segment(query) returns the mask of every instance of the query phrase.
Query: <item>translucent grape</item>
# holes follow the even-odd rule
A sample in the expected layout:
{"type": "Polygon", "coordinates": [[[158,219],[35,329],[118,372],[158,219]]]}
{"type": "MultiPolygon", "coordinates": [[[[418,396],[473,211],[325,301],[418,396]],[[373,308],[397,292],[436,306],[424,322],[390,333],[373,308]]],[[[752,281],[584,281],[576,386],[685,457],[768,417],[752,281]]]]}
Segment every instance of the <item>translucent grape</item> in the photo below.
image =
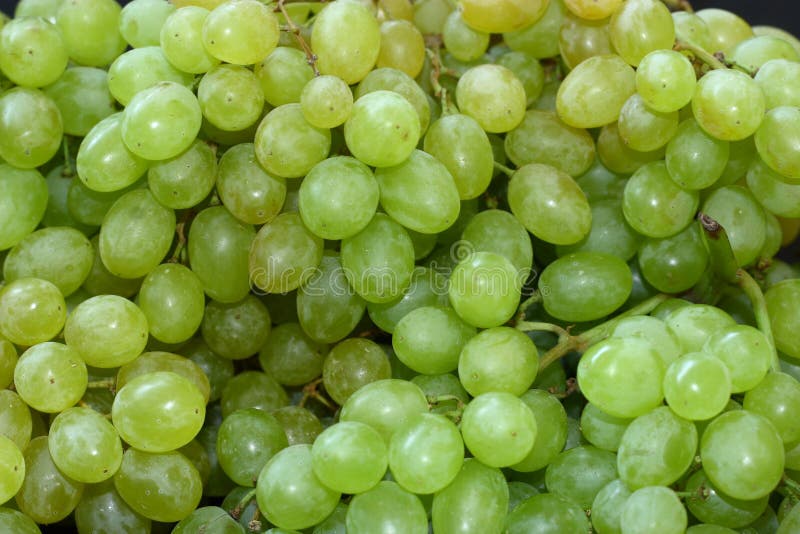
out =
{"type": "Polygon", "coordinates": [[[507,132],[517,127],[523,119],[527,100],[522,83],[511,70],[501,65],[483,64],[472,68],[462,75],[459,79],[456,91],[457,104],[461,112],[475,119],[486,132],[500,133],[507,132]]]}
{"type": "Polygon", "coordinates": [[[464,410],[461,425],[461,430],[465,445],[476,459],[489,466],[502,467],[513,465],[523,460],[530,451],[537,436],[537,425],[532,410],[521,400],[512,394],[504,392],[492,392],[482,394],[472,399],[464,410]]]}
{"type": "MultiPolygon", "coordinates": [[[[239,534],[243,528],[225,509],[215,506],[205,506],[196,509],[189,515],[176,524],[172,532],[175,534],[187,534],[197,532],[207,532],[211,529],[216,532],[224,533],[239,534]]],[[[243,513],[239,520],[243,519],[244,513],[243,513]]]]}
{"type": "Polygon", "coordinates": [[[741,528],[755,521],[767,509],[768,497],[764,497],[756,500],[746,500],[735,499],[720,492],[708,478],[702,468],[690,476],[685,485],[685,491],[693,492],[703,487],[704,498],[692,496],[686,499],[686,505],[689,511],[697,518],[708,523],[712,523],[731,528],[741,528]]]}
{"type": "Polygon", "coordinates": [[[480,328],[488,328],[501,325],[513,316],[519,303],[522,280],[519,273],[508,259],[493,252],[476,252],[458,263],[450,276],[448,292],[450,303],[461,318],[467,323],[480,328]]]}
{"type": "Polygon", "coordinates": [[[614,122],[603,126],[597,139],[596,148],[600,163],[611,172],[619,174],[628,175],[635,172],[648,163],[655,162],[664,158],[665,152],[664,147],[650,152],[641,152],[633,150],[626,145],[619,133],[618,123],[614,122]]]}
{"type": "Polygon", "coordinates": [[[237,374],[227,382],[222,392],[221,400],[222,414],[226,417],[237,410],[247,408],[257,408],[268,412],[288,405],[289,401],[287,393],[275,379],[265,373],[256,371],[245,371],[237,374]]]}
{"type": "Polygon", "coordinates": [[[55,82],[65,70],[69,59],[61,33],[55,25],[45,19],[37,17],[23,17],[14,19],[4,26],[0,32],[0,68],[7,78],[19,86],[32,87],[42,87],[55,82]]]}
{"type": "Polygon", "coordinates": [[[98,122],[87,134],[81,144],[77,155],[76,166],[79,178],[88,189],[99,192],[108,192],[119,191],[135,183],[147,170],[148,165],[146,161],[129,150],[122,140],[121,136],[123,113],[115,113],[98,122]]]}
{"type": "Polygon", "coordinates": [[[378,58],[381,38],[379,25],[372,13],[362,4],[354,2],[337,2],[330,5],[318,15],[312,28],[311,45],[317,57],[317,63],[320,73],[334,75],[342,79],[349,85],[356,83],[365,77],[375,64],[378,58]]]}
{"type": "Polygon", "coordinates": [[[761,415],[768,419],[776,428],[785,445],[792,444],[800,440],[800,428],[793,417],[789,415],[795,411],[800,403],[800,384],[795,378],[788,374],[779,372],[771,372],[760,383],[746,393],[744,398],[743,407],[747,411],[761,415]]]}
{"type": "Polygon", "coordinates": [[[424,394],[418,386],[410,382],[398,379],[383,379],[365,385],[352,394],[342,406],[340,414],[340,421],[356,421],[368,424],[378,431],[388,445],[394,432],[401,428],[417,414],[428,412],[428,404],[424,394]]]}
{"type": "Polygon", "coordinates": [[[311,412],[307,409],[296,406],[284,406],[271,412],[283,428],[290,445],[301,444],[305,443],[312,444],[323,430],[322,424],[318,418],[311,412]]]}
{"type": "Polygon", "coordinates": [[[793,311],[800,300],[800,282],[796,279],[790,279],[775,284],[766,291],[765,296],[769,317],[771,322],[776,346],[778,350],[793,358],[800,358],[800,341],[794,333],[798,325],[798,320],[795,316],[793,311]]]}
{"type": "Polygon", "coordinates": [[[47,183],[42,175],[36,169],[24,170],[16,168],[6,163],[0,163],[0,224],[3,228],[3,232],[0,238],[0,250],[4,250],[12,247],[36,228],[44,215],[48,202],[48,190],[47,183]]]}
{"type": "Polygon", "coordinates": [[[742,72],[734,69],[723,69],[709,72],[698,81],[695,93],[692,99],[692,110],[695,118],[700,126],[711,135],[719,139],[733,141],[743,139],[754,133],[762,122],[765,109],[764,95],[754,80],[742,72]]]}
{"type": "Polygon", "coordinates": [[[615,479],[602,488],[597,494],[591,506],[592,513],[591,518],[592,525],[596,531],[611,534],[620,534],[621,530],[620,517],[622,509],[631,492],[620,479],[615,479]]]}
{"type": "Polygon", "coordinates": [[[238,220],[250,224],[263,224],[271,221],[281,210],[287,195],[285,179],[266,171],[258,162],[254,145],[250,143],[243,143],[230,147],[220,159],[216,182],[217,191],[224,205],[238,220]]]}
{"type": "Polygon", "coordinates": [[[289,446],[287,438],[280,424],[275,417],[259,409],[250,408],[235,411],[226,417],[220,426],[217,438],[217,456],[221,467],[230,478],[239,485],[253,487],[262,468],[277,452],[289,446]]]}
{"type": "Polygon", "coordinates": [[[716,332],[734,325],[736,323],[731,316],[721,309],[706,304],[690,304],[680,306],[668,313],[664,319],[672,331],[678,338],[683,348],[684,353],[700,351],[709,337],[716,332]]]}
{"type": "MultiPolygon", "coordinates": [[[[16,392],[4,388],[0,393],[0,435],[5,436],[15,443],[20,450],[24,450],[28,444],[32,436],[32,418],[30,410],[27,405],[16,392]]],[[[13,371],[9,382],[13,381],[13,371]]]]}
{"type": "Polygon", "coordinates": [[[772,109],[766,113],[764,119],[755,134],[755,142],[758,153],[766,164],[778,173],[786,177],[793,182],[800,180],[800,160],[793,149],[800,138],[800,131],[796,126],[800,113],[800,109],[793,106],[781,106],[772,109]]]}
{"type": "Polygon", "coordinates": [[[775,215],[792,218],[800,216],[797,199],[800,194],[800,183],[787,183],[786,177],[777,173],[767,165],[766,165],[760,157],[754,160],[747,171],[746,178],[747,185],[749,190],[766,210],[775,215]]]}
{"type": "Polygon", "coordinates": [[[502,391],[518,395],[525,393],[531,386],[536,376],[538,368],[538,353],[536,347],[528,336],[518,330],[508,327],[495,327],[483,331],[465,343],[458,361],[458,373],[464,388],[473,396],[493,391],[502,391]]]}
{"type": "Polygon", "coordinates": [[[559,29],[556,33],[556,54],[560,54],[567,66],[573,69],[585,60],[592,57],[613,53],[609,37],[608,26],[608,19],[598,20],[587,20],[568,12],[563,15],[563,21],[559,29]]]}
{"type": "Polygon", "coordinates": [[[460,353],[466,342],[476,334],[475,329],[463,322],[452,309],[438,306],[423,306],[411,311],[397,323],[392,338],[392,345],[398,358],[406,365],[417,372],[425,374],[438,374],[453,371],[458,365],[460,353]]]}
{"type": "Polygon", "coordinates": [[[547,466],[545,476],[546,487],[550,493],[575,502],[583,508],[590,507],[597,493],[607,484],[614,480],[617,475],[616,457],[613,453],[590,446],[581,445],[562,452],[547,466]]]}
{"type": "Polygon", "coordinates": [[[264,104],[264,99],[259,87],[258,80],[251,70],[241,66],[224,64],[214,67],[205,73],[198,86],[197,98],[204,118],[217,127],[223,130],[232,131],[242,130],[254,124],[260,118],[264,104]]]}
{"type": "Polygon", "coordinates": [[[119,23],[121,7],[118,3],[112,0],[77,0],[73,2],[61,2],[56,14],[56,25],[61,31],[64,42],[70,58],[76,63],[87,66],[104,67],[113,61],[126,47],[126,43],[119,31],[119,23]]]}
{"type": "Polygon", "coordinates": [[[367,384],[392,377],[391,365],[384,350],[374,342],[368,339],[352,338],[343,341],[332,348],[324,361],[322,369],[322,378],[327,392],[338,404],[343,404],[357,391],[367,384]]]}
{"type": "Polygon", "coordinates": [[[304,117],[312,125],[319,128],[333,128],[344,123],[351,114],[354,99],[351,89],[342,79],[332,75],[323,75],[310,79],[303,87],[300,97],[300,102],[304,117]]]}
{"type": "MultiPolygon", "coordinates": [[[[417,26],[408,20],[387,20],[381,23],[380,29],[381,39],[379,54],[375,65],[380,68],[390,67],[400,70],[414,78],[422,71],[425,59],[425,45],[423,36],[417,26]]],[[[407,5],[404,1],[401,5],[407,5]]]]}
{"type": "Polygon", "coordinates": [[[239,65],[250,65],[262,60],[277,46],[279,38],[279,26],[278,19],[271,9],[256,0],[231,0],[219,4],[205,18],[202,29],[202,41],[205,48],[211,55],[224,62],[239,65]]]}
{"type": "Polygon", "coordinates": [[[546,10],[539,20],[530,25],[515,31],[504,33],[503,38],[506,44],[513,50],[524,52],[538,59],[547,58],[558,55],[558,34],[566,11],[563,2],[547,2],[546,10]]]}
{"type": "Polygon", "coordinates": [[[660,112],[669,113],[680,109],[691,101],[696,84],[696,76],[690,61],[682,54],[672,50],[655,50],[643,57],[639,63],[636,73],[636,88],[638,93],[649,107],[660,112]]]}
{"type": "Polygon", "coordinates": [[[137,93],[154,85],[159,82],[170,81],[192,88],[193,76],[178,69],[169,63],[162,50],[157,46],[148,46],[141,48],[135,48],[118,56],[110,66],[108,72],[108,87],[111,93],[120,104],[127,106],[137,93]]]}
{"type": "Polygon", "coordinates": [[[220,61],[208,52],[202,42],[201,36],[204,22],[209,13],[207,9],[194,5],[187,5],[169,15],[162,25],[159,38],[159,42],[164,55],[177,68],[188,73],[200,73],[207,72],[220,61]]]}
{"type": "Polygon", "coordinates": [[[665,486],[648,486],[634,491],[626,501],[619,516],[623,534],[643,534],[652,532],[656,529],[665,534],[679,534],[685,532],[688,522],[686,510],[675,492],[665,486]]]}
{"type": "Polygon", "coordinates": [[[654,50],[671,49],[675,38],[674,24],[669,10],[665,4],[656,0],[635,0],[622,3],[612,16],[609,23],[609,35],[613,46],[617,53],[630,64],[635,66],[639,64],[643,57],[654,50]]]}
{"type": "Polygon", "coordinates": [[[149,351],[141,354],[135,360],[120,367],[116,375],[116,390],[120,389],[133,379],[145,374],[162,371],[171,371],[185,378],[198,388],[206,403],[210,395],[210,381],[201,367],[190,359],[169,352],[149,351]]]}
{"type": "MultiPolygon", "coordinates": [[[[309,64],[305,53],[301,50],[284,46],[279,46],[274,50],[262,61],[256,64],[254,71],[256,79],[260,88],[259,98],[264,97],[266,102],[275,107],[290,103],[297,103],[301,101],[301,93],[308,82],[314,78],[314,73],[309,64]]],[[[317,126],[323,128],[330,128],[339,124],[334,124],[333,126],[317,126]]],[[[310,121],[312,125],[317,125],[310,121]]]]}
{"type": "Polygon", "coordinates": [[[753,78],[759,85],[764,93],[767,110],[781,106],[800,106],[800,93],[797,89],[800,78],[800,64],[796,61],[790,61],[786,59],[771,59],[760,66],[753,78]]]}
{"type": "Polygon", "coordinates": [[[766,234],[766,226],[763,209],[758,203],[750,191],[743,187],[734,185],[720,188],[713,191],[705,200],[701,208],[702,212],[718,222],[726,231],[735,259],[739,265],[747,265],[756,260],[763,245],[766,234]]]}
{"type": "Polygon", "coordinates": [[[282,384],[289,385],[302,385],[311,381],[322,373],[323,363],[329,349],[326,345],[317,343],[305,334],[299,324],[291,322],[277,326],[271,332],[259,354],[259,362],[264,370],[271,375],[282,384]]]}
{"type": "Polygon", "coordinates": [[[26,473],[26,464],[21,450],[17,444],[6,436],[0,435],[0,473],[3,475],[0,484],[0,502],[7,502],[19,491],[23,484],[26,473]]]}
{"type": "Polygon", "coordinates": [[[489,1],[467,0],[461,4],[462,14],[465,22],[474,29],[490,33],[502,33],[520,29],[535,23],[543,14],[547,6],[547,2],[540,0],[529,1],[515,0],[493,0],[489,1]]]}
{"type": "Polygon", "coordinates": [[[442,32],[442,37],[445,48],[458,60],[466,62],[472,61],[480,58],[487,50],[489,43],[489,34],[484,32],[473,29],[464,22],[460,12],[454,11],[446,19],[442,32]]]}
{"type": "Polygon", "coordinates": [[[401,319],[415,309],[425,306],[445,305],[448,301],[445,291],[447,281],[443,276],[428,268],[415,268],[409,287],[405,290],[400,298],[386,303],[368,303],[367,309],[371,320],[380,328],[386,332],[392,333],[401,319]]]}
{"type": "Polygon", "coordinates": [[[94,484],[111,478],[116,472],[122,461],[123,451],[119,436],[111,423],[100,414],[89,408],[75,407],[61,412],[53,419],[48,436],[48,447],[53,461],[61,472],[75,481],[94,484]]]}
{"type": "Polygon", "coordinates": [[[300,103],[290,103],[273,109],[261,121],[255,134],[254,142],[256,155],[259,162],[267,172],[285,178],[297,178],[305,175],[318,163],[328,156],[331,146],[331,135],[329,130],[315,127],[306,121],[300,103]]]}
{"type": "Polygon", "coordinates": [[[392,531],[413,534],[423,534],[428,531],[426,512],[419,498],[392,481],[381,481],[377,486],[353,498],[348,507],[346,518],[346,532],[354,534],[367,534],[380,531],[392,531]]]}
{"type": "Polygon", "coordinates": [[[618,122],[618,127],[621,138],[634,150],[646,152],[655,150],[665,145],[674,137],[678,127],[678,111],[663,113],[649,109],[640,95],[636,93],[626,101],[621,110],[618,122]]]}
{"type": "Polygon", "coordinates": [[[252,294],[248,294],[244,299],[233,303],[222,303],[210,300],[206,305],[201,328],[202,337],[213,351],[223,357],[235,360],[246,358],[256,353],[264,344],[271,330],[271,321],[269,312],[265,305],[252,294]]]}
{"type": "Polygon", "coordinates": [[[113,480],[109,480],[98,484],[93,484],[86,487],[75,511],[75,521],[79,534],[86,534],[96,530],[109,530],[118,529],[124,532],[134,532],[138,530],[147,531],[151,525],[151,521],[134,512],[125,502],[114,487],[113,480]]]}
{"type": "Polygon", "coordinates": [[[690,224],[687,228],[672,236],[664,238],[650,238],[645,240],[640,247],[638,255],[638,263],[642,274],[647,282],[660,291],[671,293],[678,293],[689,289],[701,280],[709,263],[709,254],[700,234],[701,230],[697,224],[690,224]]]}
{"type": "Polygon", "coordinates": [[[163,23],[176,9],[174,5],[164,0],[133,0],[130,4],[126,5],[120,13],[119,24],[120,33],[127,42],[134,48],[159,45],[159,37],[163,23]]]}
{"type": "Polygon", "coordinates": [[[65,300],[57,286],[43,279],[27,277],[9,282],[0,289],[0,334],[17,345],[30,346],[50,340],[60,332],[65,322],[67,310],[65,300]]]}
{"type": "Polygon", "coordinates": [[[63,121],[59,110],[55,103],[40,90],[21,87],[15,87],[0,94],[0,129],[5,133],[0,139],[0,158],[19,169],[32,169],[45,163],[53,157],[60,147],[63,130],[63,121]]]}
{"type": "Polygon", "coordinates": [[[311,461],[314,474],[326,486],[338,492],[354,494],[362,493],[376,486],[384,476],[388,465],[388,456],[387,447],[381,435],[369,425],[354,421],[343,421],[330,426],[317,437],[311,449],[311,461]]]}

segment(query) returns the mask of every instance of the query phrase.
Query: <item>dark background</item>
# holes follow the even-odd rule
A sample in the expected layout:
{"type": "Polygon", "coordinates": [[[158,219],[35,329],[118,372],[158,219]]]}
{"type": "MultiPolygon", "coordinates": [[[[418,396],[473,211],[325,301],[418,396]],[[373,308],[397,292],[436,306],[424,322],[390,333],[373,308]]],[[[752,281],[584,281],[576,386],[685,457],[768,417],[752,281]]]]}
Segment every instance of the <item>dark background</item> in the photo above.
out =
{"type": "MultiPolygon", "coordinates": [[[[793,0],[689,0],[696,10],[706,7],[718,7],[732,11],[742,16],[752,25],[761,24],[766,24],[778,26],[790,31],[796,35],[800,35],[800,9],[793,0]]],[[[0,0],[0,9],[7,14],[11,15],[18,0],[0,0]]]]}

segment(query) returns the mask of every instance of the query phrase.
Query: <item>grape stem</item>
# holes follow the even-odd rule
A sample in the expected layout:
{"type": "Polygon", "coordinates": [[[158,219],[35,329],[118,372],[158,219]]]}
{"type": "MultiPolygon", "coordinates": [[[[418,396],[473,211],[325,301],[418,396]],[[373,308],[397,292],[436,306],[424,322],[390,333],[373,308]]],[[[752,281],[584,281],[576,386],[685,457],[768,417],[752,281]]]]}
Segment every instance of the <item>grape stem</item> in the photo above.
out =
{"type": "Polygon", "coordinates": [[[91,381],[87,383],[87,389],[110,389],[113,393],[116,381],[112,378],[113,379],[107,379],[95,381],[91,381]]]}
{"type": "Polygon", "coordinates": [[[253,517],[248,524],[248,530],[251,532],[260,532],[262,527],[262,522],[260,521],[260,517],[261,513],[259,508],[257,506],[254,512],[253,517]]]}
{"type": "Polygon", "coordinates": [[[677,51],[685,50],[690,52],[698,59],[713,69],[724,69],[728,68],[726,64],[721,61],[717,56],[707,51],[697,44],[687,40],[681,39],[677,39],[673,48],[677,51]]]}
{"type": "Polygon", "coordinates": [[[450,401],[456,401],[456,406],[455,410],[445,412],[441,414],[450,419],[453,423],[457,425],[460,423],[466,403],[462,399],[454,395],[444,394],[446,395],[431,395],[426,397],[429,405],[429,409],[434,407],[443,402],[450,401]]]}
{"type": "Polygon", "coordinates": [[[231,516],[238,521],[242,513],[249,503],[256,495],[256,488],[251,489],[237,504],[230,512],[231,516]]]}
{"type": "Polygon", "coordinates": [[[753,277],[745,269],[740,269],[736,272],[738,284],[747,296],[752,305],[758,328],[765,336],[769,342],[772,353],[772,362],[771,367],[774,372],[780,372],[780,361],[777,352],[765,299],[760,287],[753,277]]]}
{"type": "Polygon", "coordinates": [[[663,1],[671,11],[685,11],[689,13],[694,13],[694,9],[688,0],[663,0],[663,1]]]}
{"type": "Polygon", "coordinates": [[[496,161],[494,161],[494,167],[505,174],[509,177],[512,177],[515,172],[516,171],[496,161]]]}
{"type": "Polygon", "coordinates": [[[567,338],[571,337],[568,330],[552,323],[540,322],[521,321],[517,323],[516,328],[524,332],[539,331],[544,331],[551,332],[558,335],[559,339],[559,343],[566,340],[567,338]]]}
{"type": "Polygon", "coordinates": [[[298,43],[306,55],[308,64],[311,67],[315,77],[321,76],[317,66],[317,60],[318,58],[311,48],[302,36],[300,28],[295,24],[285,7],[287,0],[278,0],[275,10],[283,15],[286,21],[286,28],[281,28],[293,34],[298,43]]]}
{"type": "Polygon", "coordinates": [[[440,98],[442,109],[441,116],[444,116],[457,113],[458,111],[450,100],[447,90],[441,85],[439,80],[442,74],[446,74],[456,78],[459,77],[458,73],[443,66],[441,61],[440,50],[442,43],[442,37],[439,35],[432,35],[430,34],[425,36],[426,54],[431,64],[430,81],[435,97],[440,98]]]}
{"type": "Polygon", "coordinates": [[[783,486],[787,489],[791,496],[800,501],[800,483],[792,479],[784,473],[781,481],[783,486]]]}
{"type": "Polygon", "coordinates": [[[317,390],[317,386],[324,382],[322,378],[318,378],[303,386],[303,395],[298,405],[300,407],[304,407],[310,397],[316,400],[332,411],[336,412],[336,407],[317,390]]]}
{"type": "Polygon", "coordinates": [[[74,176],[75,172],[72,165],[71,160],[71,155],[68,144],[68,137],[65,135],[62,141],[63,154],[64,162],[63,169],[61,174],[63,178],[70,178],[74,176]]]}

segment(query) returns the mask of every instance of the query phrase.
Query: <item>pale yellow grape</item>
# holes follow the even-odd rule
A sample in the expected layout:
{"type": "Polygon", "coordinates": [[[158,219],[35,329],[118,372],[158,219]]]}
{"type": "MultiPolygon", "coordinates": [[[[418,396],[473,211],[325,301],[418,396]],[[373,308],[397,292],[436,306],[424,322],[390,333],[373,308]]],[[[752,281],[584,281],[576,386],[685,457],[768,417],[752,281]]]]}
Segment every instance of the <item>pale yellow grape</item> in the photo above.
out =
{"type": "Polygon", "coordinates": [[[520,29],[535,23],[544,13],[548,4],[548,0],[462,0],[460,6],[464,21],[474,29],[488,33],[502,33],[520,29]]]}
{"type": "Polygon", "coordinates": [[[613,53],[608,31],[608,19],[598,20],[591,20],[583,19],[571,13],[566,13],[558,33],[558,45],[557,52],[565,63],[570,69],[574,68],[583,61],[591,57],[613,53]]]}
{"type": "MultiPolygon", "coordinates": [[[[603,19],[608,17],[615,12],[622,3],[622,0],[564,0],[564,5],[574,14],[584,19],[597,20],[603,19]]],[[[551,0],[551,3],[557,3],[557,0],[551,0]]]]}
{"type": "Polygon", "coordinates": [[[331,145],[331,134],[328,129],[318,128],[306,121],[300,103],[292,103],[280,106],[272,110],[264,117],[259,125],[254,137],[255,152],[259,162],[267,172],[285,178],[298,178],[305,175],[318,163],[328,156],[331,145]]]}
{"type": "Polygon", "coordinates": [[[61,146],[63,130],[63,121],[59,110],[55,103],[40,90],[20,87],[15,87],[0,94],[0,159],[20,169],[30,169],[40,166],[52,158],[61,146]]]}
{"type": "Polygon", "coordinates": [[[316,18],[312,28],[311,45],[317,57],[317,65],[321,73],[336,75],[349,84],[353,84],[364,78],[376,63],[379,54],[381,38],[379,25],[373,14],[365,7],[359,3],[345,0],[339,0],[328,4],[316,18]]]}
{"type": "Polygon", "coordinates": [[[239,65],[249,65],[261,61],[277,46],[280,32],[278,19],[271,9],[257,0],[230,0],[215,7],[203,22],[202,41],[207,51],[221,61],[239,65]]]}
{"type": "Polygon", "coordinates": [[[692,110],[697,121],[706,132],[719,139],[732,141],[744,139],[754,133],[762,122],[766,106],[763,92],[757,83],[748,75],[740,71],[732,69],[716,69],[706,74],[698,81],[692,101],[692,110]]]}
{"type": "Polygon", "coordinates": [[[50,340],[59,333],[65,322],[67,310],[64,298],[57,286],[46,280],[30,277],[9,281],[0,288],[0,334],[15,344],[22,346],[30,346],[50,340]]]}
{"type": "Polygon", "coordinates": [[[183,72],[171,65],[159,46],[149,46],[130,50],[117,57],[108,69],[108,86],[109,90],[116,100],[124,106],[128,105],[135,94],[162,81],[171,81],[188,87],[192,86],[194,78],[191,74],[183,72]]]}
{"type": "Polygon", "coordinates": [[[34,345],[21,355],[14,372],[14,384],[19,395],[28,406],[38,411],[46,413],[58,413],[72,406],[79,401],[86,391],[88,380],[88,374],[85,363],[74,348],[55,342],[46,342],[34,345]]]}
{"type": "Polygon", "coordinates": [[[543,16],[535,23],[522,29],[506,33],[503,36],[505,42],[511,50],[524,52],[538,59],[547,58],[558,55],[558,36],[566,10],[563,3],[557,0],[548,1],[547,8],[543,16]]]}
{"type": "Polygon", "coordinates": [[[380,27],[381,42],[379,55],[376,61],[376,67],[388,67],[395,68],[404,72],[413,78],[420,74],[426,58],[424,39],[419,29],[412,23],[407,20],[390,20],[382,23],[380,27]]]}
{"type": "Polygon", "coordinates": [[[61,33],[55,25],[41,18],[25,17],[15,19],[4,26],[0,32],[0,71],[12,81],[18,85],[30,87],[40,87],[51,84],[59,78],[66,68],[69,60],[61,33]]]}
{"type": "Polygon", "coordinates": [[[161,29],[165,21],[176,9],[175,5],[165,0],[133,0],[121,10],[119,22],[119,30],[124,39],[134,48],[159,45],[159,38],[161,29]]]}
{"type": "Polygon", "coordinates": [[[418,143],[421,131],[419,116],[412,104],[400,94],[390,91],[380,90],[364,95],[355,102],[351,113],[344,126],[345,141],[350,152],[365,164],[378,167],[387,167],[402,163],[411,153],[418,143]]]}
{"type": "Polygon", "coordinates": [[[484,64],[470,69],[459,78],[456,90],[457,103],[461,112],[474,118],[486,132],[497,133],[507,132],[518,126],[524,117],[527,98],[522,83],[509,68],[498,65],[484,64]]]}
{"type": "Polygon", "coordinates": [[[164,54],[170,62],[179,69],[189,73],[204,73],[220,62],[206,50],[201,41],[203,24],[210,11],[198,6],[186,6],[172,13],[163,24],[160,35],[160,45],[164,54]]]}
{"type": "Polygon", "coordinates": [[[301,92],[300,99],[301,109],[306,120],[315,127],[322,128],[333,128],[342,124],[349,118],[353,105],[354,98],[350,87],[340,78],[330,75],[321,75],[308,81],[301,92]]]}
{"type": "Polygon", "coordinates": [[[18,446],[6,436],[0,435],[0,503],[4,503],[10,500],[19,490],[22,486],[25,477],[26,467],[22,453],[18,446]]]}
{"type": "Polygon", "coordinates": [[[76,63],[87,66],[103,67],[112,62],[126,47],[126,43],[119,31],[119,22],[121,7],[115,0],[72,0],[60,2],[60,6],[56,15],[56,24],[61,31],[70,58],[76,63]]]}
{"type": "Polygon", "coordinates": [[[636,66],[644,56],[655,50],[666,49],[671,49],[675,38],[674,23],[669,10],[665,4],[659,0],[626,0],[612,16],[609,23],[609,33],[612,45],[617,53],[630,64],[636,66]]]}
{"type": "Polygon", "coordinates": [[[262,61],[255,65],[254,72],[263,93],[263,98],[271,105],[276,107],[284,104],[300,102],[301,93],[305,85],[315,77],[304,51],[298,49],[284,46],[279,46],[262,61]]]}
{"type": "Polygon", "coordinates": [[[198,102],[204,118],[215,126],[223,130],[232,131],[242,130],[254,124],[260,118],[264,104],[264,96],[259,90],[258,80],[251,70],[241,66],[225,64],[217,66],[205,73],[198,86],[197,91],[198,102]]]}

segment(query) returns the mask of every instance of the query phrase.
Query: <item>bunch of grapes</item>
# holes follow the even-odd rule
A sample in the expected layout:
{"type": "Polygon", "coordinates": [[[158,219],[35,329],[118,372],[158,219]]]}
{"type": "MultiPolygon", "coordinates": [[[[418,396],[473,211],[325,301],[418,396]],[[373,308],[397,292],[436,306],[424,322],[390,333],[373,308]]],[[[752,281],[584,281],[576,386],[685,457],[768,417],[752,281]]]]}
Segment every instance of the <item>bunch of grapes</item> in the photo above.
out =
{"type": "Polygon", "coordinates": [[[88,533],[527,534],[800,533],[800,270],[775,256],[800,233],[800,41],[782,29],[755,26],[725,9],[693,10],[685,0],[341,0],[314,2],[243,0],[134,0],[123,8],[113,0],[21,0],[13,17],[0,19],[0,531],[19,534],[48,531],[88,533]]]}

